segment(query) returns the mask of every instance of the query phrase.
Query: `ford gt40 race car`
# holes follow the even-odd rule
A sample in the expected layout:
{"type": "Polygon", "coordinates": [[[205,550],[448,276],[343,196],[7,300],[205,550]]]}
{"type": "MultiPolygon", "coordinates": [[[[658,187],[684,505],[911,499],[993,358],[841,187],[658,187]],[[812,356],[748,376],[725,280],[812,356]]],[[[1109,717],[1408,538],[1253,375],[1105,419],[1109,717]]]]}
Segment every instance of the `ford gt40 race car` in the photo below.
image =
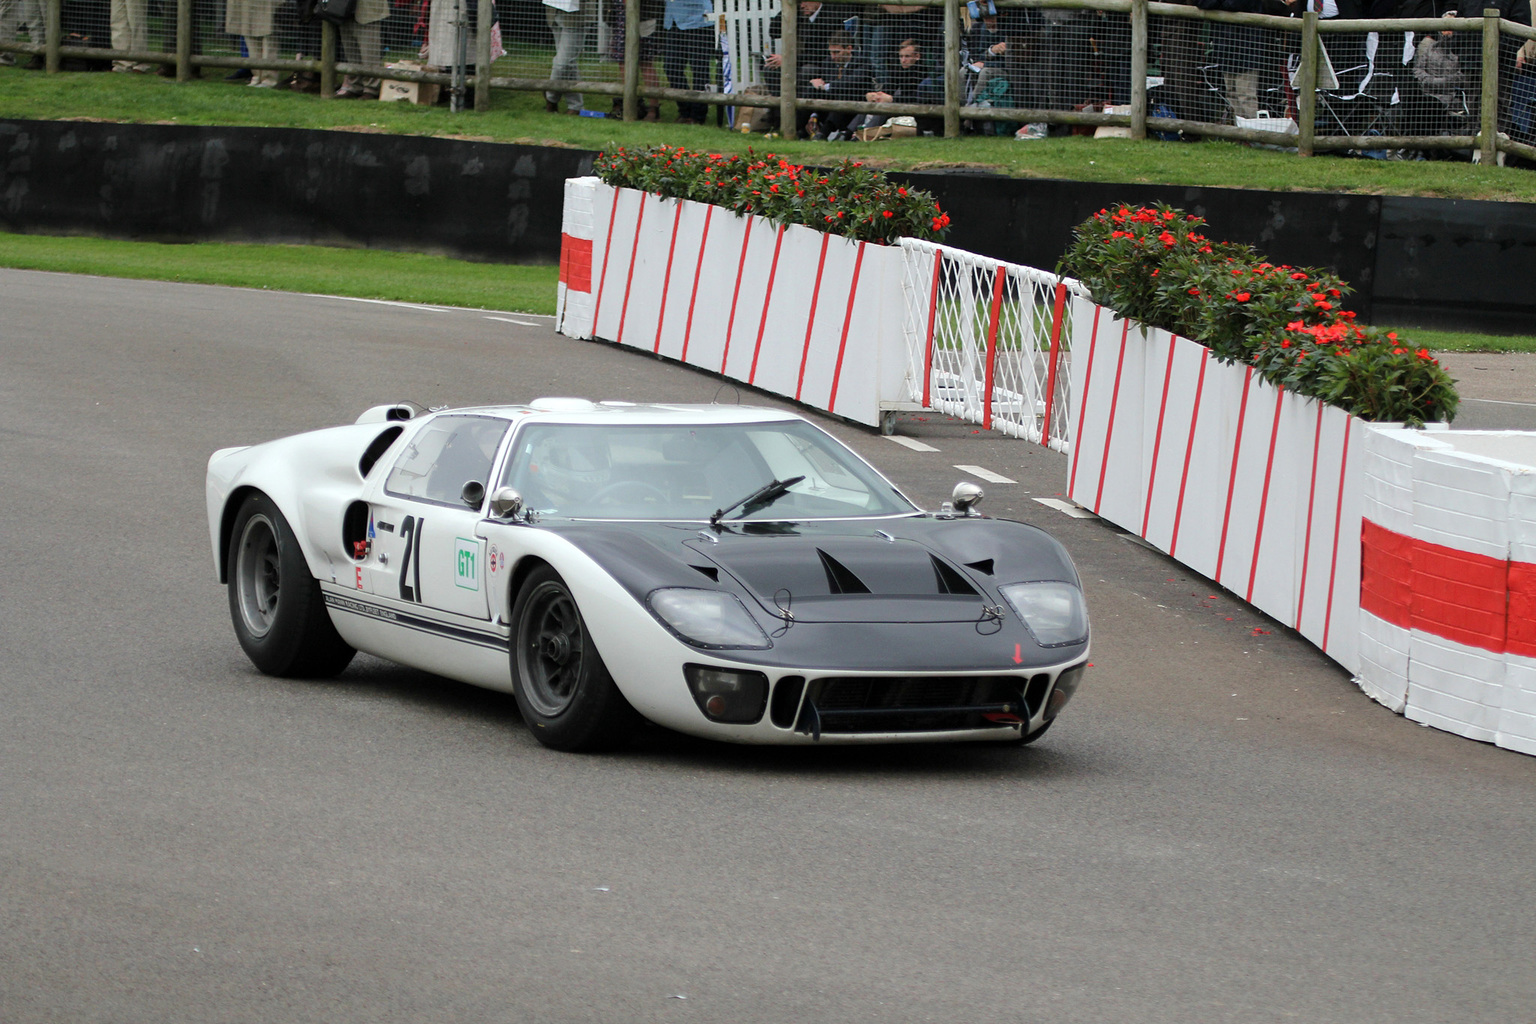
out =
{"type": "Polygon", "coordinates": [[[1062,546],[1037,527],[979,515],[980,488],[963,482],[939,513],[923,512],[855,453],[800,416],[770,409],[716,405],[644,405],[544,398],[529,405],[425,411],[406,405],[370,408],[353,424],[214,453],[207,472],[207,506],[213,553],[239,642],[259,670],[277,676],[327,677],[342,671],[357,650],[461,681],[511,693],[535,738],[553,749],[590,751],[619,743],[644,719],[685,733],[735,742],[784,744],[959,740],[1030,741],[1044,732],[1074,693],[1089,656],[1089,620],[1076,571],[1062,546]]]}

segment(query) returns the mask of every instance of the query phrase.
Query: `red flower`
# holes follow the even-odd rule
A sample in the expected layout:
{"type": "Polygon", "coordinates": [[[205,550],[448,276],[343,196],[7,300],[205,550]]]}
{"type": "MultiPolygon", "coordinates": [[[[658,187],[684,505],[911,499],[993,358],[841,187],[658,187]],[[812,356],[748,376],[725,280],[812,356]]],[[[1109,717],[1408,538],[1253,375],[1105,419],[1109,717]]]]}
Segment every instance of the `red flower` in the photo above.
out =
{"type": "Polygon", "coordinates": [[[894,216],[893,211],[887,210],[883,212],[883,216],[888,219],[894,216]]]}
{"type": "Polygon", "coordinates": [[[1197,296],[1200,294],[1200,290],[1197,288],[1188,288],[1188,294],[1192,296],[1197,296]]]}
{"type": "Polygon", "coordinates": [[[1239,292],[1232,295],[1238,302],[1248,302],[1252,295],[1248,292],[1239,292]]]}

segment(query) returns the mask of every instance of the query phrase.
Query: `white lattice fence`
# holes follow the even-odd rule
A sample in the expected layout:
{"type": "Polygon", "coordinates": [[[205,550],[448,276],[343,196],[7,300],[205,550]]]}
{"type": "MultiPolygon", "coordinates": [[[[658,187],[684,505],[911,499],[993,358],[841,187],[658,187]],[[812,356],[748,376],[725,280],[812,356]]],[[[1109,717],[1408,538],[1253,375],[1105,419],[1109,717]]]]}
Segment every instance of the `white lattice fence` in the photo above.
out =
{"type": "Polygon", "coordinates": [[[1061,451],[1070,450],[1067,359],[1071,350],[1071,320],[1065,302],[1071,295],[1088,295],[1081,283],[1033,268],[1011,264],[931,242],[903,238],[905,313],[904,329],[909,362],[907,399],[922,406],[1061,451]]]}

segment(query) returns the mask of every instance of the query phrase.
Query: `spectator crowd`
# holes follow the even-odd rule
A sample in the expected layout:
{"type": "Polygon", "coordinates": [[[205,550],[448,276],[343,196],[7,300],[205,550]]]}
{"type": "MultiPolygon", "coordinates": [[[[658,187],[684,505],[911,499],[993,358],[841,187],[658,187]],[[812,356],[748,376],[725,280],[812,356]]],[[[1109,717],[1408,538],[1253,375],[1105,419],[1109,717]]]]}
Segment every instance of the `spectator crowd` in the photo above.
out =
{"type": "MultiPolygon", "coordinates": [[[[771,17],[762,49],[730,55],[737,81],[756,82],[747,90],[774,96],[789,88],[804,102],[795,131],[828,140],[942,131],[939,117],[836,110],[817,101],[937,105],[944,101],[943,8],[925,6],[784,0],[796,19],[796,81],[785,83],[784,13],[771,17]]],[[[962,8],[961,79],[965,106],[1050,111],[1124,112],[1131,93],[1131,34],[1128,14],[1088,9],[998,8],[992,0],[973,0],[962,8]]],[[[1325,60],[1319,74],[1318,132],[1338,135],[1468,135],[1477,131],[1480,31],[1324,33],[1325,60]]],[[[1148,113],[1194,122],[1253,126],[1296,118],[1300,32],[1155,14],[1150,19],[1148,113]]],[[[408,25],[413,54],[432,70],[475,60],[474,0],[198,0],[197,50],[216,29],[237,42],[240,52],[257,61],[319,53],[319,19],[336,23],[343,61],[376,66],[384,59],[380,30],[387,22],[408,25]],[[215,25],[206,24],[210,6],[218,11],[215,25]]],[[[523,0],[523,6],[542,14],[534,32],[552,49],[546,77],[554,83],[583,81],[599,44],[612,62],[625,59],[626,3],[637,3],[641,82],[645,89],[720,90],[727,62],[713,0],[523,0]]],[[[1183,0],[1197,9],[1297,18],[1310,7],[1323,19],[1478,18],[1491,5],[1512,23],[1531,24],[1530,0],[1183,0]]],[[[64,0],[66,43],[149,52],[150,4],[174,26],[175,0],[64,0]]],[[[1499,50],[1500,128],[1521,142],[1535,143],[1536,44],[1503,34],[1499,50]]],[[[41,40],[44,0],[0,0],[0,41],[41,40]]],[[[977,118],[966,129],[1032,139],[1083,128],[977,118]]],[[[317,88],[311,76],[256,70],[231,74],[257,87],[317,88]]],[[[578,90],[550,88],[544,95],[547,112],[613,114],[620,110],[591,111],[578,90]]],[[[740,107],[736,127],[763,132],[780,131],[778,106],[740,107]]],[[[341,97],[377,97],[379,78],[349,76],[339,85],[341,97]]],[[[711,107],[685,98],[676,103],[677,123],[704,123],[711,107]]],[[[157,65],[118,59],[117,71],[154,71],[157,65]]],[[[661,104],[652,97],[641,111],[646,120],[660,120],[661,104]]],[[[502,11],[494,24],[493,57],[501,54],[502,11]]],[[[531,69],[519,68],[518,78],[541,77],[531,69]]],[[[532,39],[524,23],[512,35],[532,39]]],[[[13,54],[0,52],[0,63],[16,63],[13,54]]]]}

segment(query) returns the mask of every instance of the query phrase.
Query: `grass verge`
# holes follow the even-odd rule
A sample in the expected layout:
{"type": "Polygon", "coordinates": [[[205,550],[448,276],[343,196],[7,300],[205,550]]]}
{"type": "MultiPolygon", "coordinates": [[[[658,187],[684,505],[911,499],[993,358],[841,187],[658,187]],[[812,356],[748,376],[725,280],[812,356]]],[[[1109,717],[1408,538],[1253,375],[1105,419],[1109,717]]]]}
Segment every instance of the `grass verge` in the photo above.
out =
{"type": "MultiPolygon", "coordinates": [[[[553,314],[557,268],[549,265],[506,265],[469,262],[431,255],[313,246],[218,243],[170,244],[109,239],[0,233],[0,267],[327,294],[462,307],[553,314]]],[[[1396,327],[1412,343],[1440,351],[1491,352],[1536,352],[1536,337],[1505,336],[1396,327]]]]}
{"type": "MultiPolygon", "coordinates": [[[[1175,184],[1277,190],[1328,191],[1536,202],[1536,172],[1522,168],[1475,165],[1458,161],[1382,161],[1326,156],[1309,159],[1225,142],[1174,143],[1069,137],[1020,142],[1010,137],[914,138],[874,143],[785,142],[708,127],[669,124],[676,108],[666,103],[660,124],[545,114],[541,95],[496,91],[489,112],[452,114],[446,107],[325,99],[315,95],[244,88],[221,81],[222,72],[184,84],[154,76],[71,73],[55,75],[0,67],[0,117],[24,119],[83,119],[122,122],[286,127],[410,134],[597,149],[667,143],[720,152],[770,149],[800,163],[823,163],[844,158],[863,159],[885,168],[911,170],[984,170],[1016,176],[1103,182],[1175,184]]],[[[606,110],[609,97],[591,95],[588,105],[606,110]]],[[[514,70],[504,58],[492,72],[509,75],[514,70]]]]}
{"type": "Polygon", "coordinates": [[[1452,332],[1406,327],[1392,327],[1404,337],[1411,339],[1414,344],[1438,351],[1475,352],[1536,352],[1536,337],[1491,335],[1469,332],[1452,332]]]}
{"type": "Polygon", "coordinates": [[[468,262],[440,256],[365,249],[340,249],[316,246],[217,243],[169,244],[80,237],[62,237],[0,233],[0,266],[126,278],[173,281],[403,301],[427,304],[551,314],[555,311],[557,268],[551,265],[511,265],[468,262]]]}

